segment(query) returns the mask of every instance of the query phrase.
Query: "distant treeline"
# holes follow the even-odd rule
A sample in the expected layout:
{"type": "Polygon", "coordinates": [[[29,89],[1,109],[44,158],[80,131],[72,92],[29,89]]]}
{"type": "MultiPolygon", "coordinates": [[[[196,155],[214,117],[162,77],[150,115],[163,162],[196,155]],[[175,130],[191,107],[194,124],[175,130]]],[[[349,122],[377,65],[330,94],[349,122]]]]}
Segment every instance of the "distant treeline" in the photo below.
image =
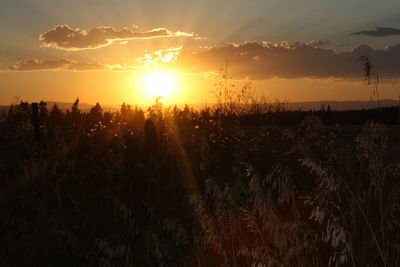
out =
{"type": "MultiPolygon", "coordinates": [[[[185,105],[181,107],[176,106],[163,108],[169,112],[175,112],[179,110],[194,111],[202,113],[206,112],[210,116],[238,116],[243,124],[272,123],[282,125],[297,125],[307,117],[311,116],[315,116],[321,119],[322,123],[326,125],[362,125],[369,121],[373,121],[385,124],[395,125],[400,123],[400,106],[393,106],[370,109],[348,110],[332,110],[330,105],[322,105],[319,110],[287,109],[285,104],[279,103],[261,104],[255,109],[251,107],[241,108],[240,112],[225,109],[216,105],[211,108],[206,106],[202,108],[185,105]]],[[[48,126],[51,126],[61,119],[67,119],[67,124],[63,123],[63,127],[71,126],[73,127],[78,126],[83,123],[81,116],[90,121],[100,120],[103,116],[106,120],[114,116],[130,116],[134,115],[135,119],[139,125],[144,122],[145,115],[156,106],[163,106],[159,102],[145,110],[143,107],[129,105],[124,103],[119,109],[103,110],[102,106],[98,103],[90,108],[87,104],[84,104],[84,109],[80,110],[79,99],[68,108],[66,102],[61,109],[57,103],[51,102],[51,106],[42,100],[38,105],[40,121],[48,126]],[[78,119],[79,121],[71,122],[78,119]]],[[[11,113],[17,109],[30,113],[31,109],[29,102],[20,102],[19,104],[10,106],[1,110],[0,113],[6,114],[11,113]]]]}

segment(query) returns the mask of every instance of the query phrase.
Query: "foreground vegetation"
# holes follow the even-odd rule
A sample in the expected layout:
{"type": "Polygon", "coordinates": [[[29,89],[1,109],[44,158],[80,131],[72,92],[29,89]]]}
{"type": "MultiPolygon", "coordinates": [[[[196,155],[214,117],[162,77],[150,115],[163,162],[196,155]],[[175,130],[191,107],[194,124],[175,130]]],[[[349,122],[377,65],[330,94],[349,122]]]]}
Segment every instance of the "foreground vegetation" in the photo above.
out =
{"type": "Polygon", "coordinates": [[[384,120],[393,115],[390,123],[398,123],[399,108],[366,111],[348,116],[338,112],[285,112],[279,105],[235,106],[223,106],[193,110],[189,107],[179,108],[163,108],[158,102],[146,111],[123,104],[119,112],[103,112],[99,103],[87,113],[80,112],[77,100],[69,111],[63,112],[55,106],[48,109],[44,102],[39,105],[40,130],[34,134],[31,105],[25,102],[18,103],[0,116],[0,234],[0,266],[400,266],[400,164],[398,159],[388,157],[387,150],[396,140],[389,139],[384,120]],[[344,137],[342,124],[354,123],[364,123],[353,136],[344,137]]]}

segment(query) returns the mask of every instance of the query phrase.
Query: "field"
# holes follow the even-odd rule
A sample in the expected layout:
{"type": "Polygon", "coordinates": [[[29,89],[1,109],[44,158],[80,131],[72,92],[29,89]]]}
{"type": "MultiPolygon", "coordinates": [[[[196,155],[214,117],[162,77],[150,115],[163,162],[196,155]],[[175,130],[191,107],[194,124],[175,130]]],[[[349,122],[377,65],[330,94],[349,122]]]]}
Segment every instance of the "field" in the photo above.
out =
{"type": "Polygon", "coordinates": [[[39,103],[37,115],[29,102],[19,102],[0,115],[0,234],[0,266],[316,266],[400,266],[400,107],[354,111],[286,111],[273,103],[249,106],[221,105],[210,108],[194,109],[188,106],[168,108],[157,102],[146,110],[123,104],[118,112],[103,112],[100,103],[83,113],[77,100],[69,110],[61,111],[57,106],[49,107],[43,102],[39,103]]]}

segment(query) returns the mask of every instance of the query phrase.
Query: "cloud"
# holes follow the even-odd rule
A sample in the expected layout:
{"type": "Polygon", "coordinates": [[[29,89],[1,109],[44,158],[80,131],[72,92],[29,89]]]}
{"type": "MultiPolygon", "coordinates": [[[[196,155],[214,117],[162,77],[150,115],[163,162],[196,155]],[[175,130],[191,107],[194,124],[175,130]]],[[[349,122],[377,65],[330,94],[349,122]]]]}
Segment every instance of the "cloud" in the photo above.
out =
{"type": "Polygon", "coordinates": [[[364,35],[376,37],[384,37],[394,35],[400,35],[400,29],[393,28],[387,27],[379,27],[375,29],[377,30],[368,30],[352,33],[352,35],[364,35]]]}
{"type": "Polygon", "coordinates": [[[39,36],[39,40],[43,42],[42,45],[46,47],[50,47],[59,49],[72,51],[76,50],[93,49],[109,46],[116,41],[122,42],[135,39],[146,39],[168,37],[176,37],[180,36],[189,37],[194,37],[194,33],[188,33],[177,31],[178,32],[173,32],[165,28],[159,28],[141,32],[135,32],[136,28],[131,29],[127,28],[118,29],[107,26],[102,26],[87,30],[81,29],[73,29],[66,25],[59,25],[43,33],[39,36]]]}
{"type": "Polygon", "coordinates": [[[173,47],[171,48],[158,50],[150,52],[145,50],[145,54],[141,57],[137,59],[137,62],[142,66],[158,66],[167,64],[174,63],[176,62],[181,51],[183,47],[179,47],[173,47]]]}
{"type": "Polygon", "coordinates": [[[94,62],[80,62],[67,59],[48,59],[44,60],[34,59],[29,59],[27,60],[23,60],[8,67],[10,71],[33,71],[54,70],[58,70],[81,71],[88,71],[103,70],[107,70],[110,68],[106,65],[94,62]]]}
{"type": "Polygon", "coordinates": [[[312,40],[307,42],[304,44],[315,47],[320,47],[325,46],[330,44],[330,41],[328,40],[321,41],[323,40],[321,40],[319,41],[312,40]]]}
{"type": "Polygon", "coordinates": [[[183,47],[172,47],[170,48],[152,51],[145,51],[143,56],[136,60],[137,64],[122,63],[118,64],[105,64],[93,61],[77,61],[63,58],[59,59],[30,59],[22,60],[12,65],[8,66],[8,71],[50,71],[48,70],[77,71],[133,71],[149,67],[159,66],[163,66],[175,63],[183,47]]]}
{"type": "Polygon", "coordinates": [[[361,56],[368,56],[372,63],[376,72],[380,74],[383,79],[387,78],[400,77],[400,44],[395,46],[388,47],[380,50],[372,48],[366,45],[362,45],[346,52],[338,53],[331,49],[325,49],[318,47],[313,44],[298,44],[291,45],[286,42],[276,44],[268,42],[246,42],[241,44],[233,44],[218,48],[213,48],[203,52],[193,53],[182,51],[177,63],[182,68],[194,71],[215,72],[225,65],[225,61],[228,60],[229,66],[229,72],[237,78],[247,77],[251,79],[265,79],[277,77],[284,78],[301,78],[305,77],[318,78],[327,78],[329,77],[359,79],[363,77],[362,63],[357,59],[361,56]]]}

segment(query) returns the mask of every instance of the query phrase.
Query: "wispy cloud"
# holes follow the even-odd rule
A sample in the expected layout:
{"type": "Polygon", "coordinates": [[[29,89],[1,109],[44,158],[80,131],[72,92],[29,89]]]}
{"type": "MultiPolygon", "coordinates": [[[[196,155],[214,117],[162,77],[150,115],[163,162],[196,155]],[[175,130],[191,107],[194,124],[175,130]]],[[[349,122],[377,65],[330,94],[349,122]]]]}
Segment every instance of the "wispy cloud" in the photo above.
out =
{"type": "Polygon", "coordinates": [[[81,71],[88,71],[103,70],[107,70],[110,68],[107,65],[95,62],[87,62],[77,61],[66,59],[48,59],[44,60],[34,59],[30,59],[26,60],[22,60],[8,67],[10,71],[33,71],[54,70],[58,70],[81,71]]]}
{"type": "Polygon", "coordinates": [[[138,64],[121,63],[117,64],[106,64],[93,61],[77,61],[63,58],[61,59],[31,59],[21,60],[12,65],[8,66],[8,69],[0,69],[0,71],[26,72],[33,71],[73,71],[77,72],[98,71],[113,71],[117,72],[132,71],[136,71],[145,68],[149,66],[161,66],[169,63],[173,63],[174,61],[162,63],[161,62],[157,63],[152,59],[151,62],[144,63],[139,61],[138,64]]]}
{"type": "Polygon", "coordinates": [[[352,35],[364,35],[376,37],[383,37],[395,35],[400,35],[400,29],[393,28],[387,27],[379,27],[374,30],[366,30],[352,33],[352,35]]]}
{"type": "Polygon", "coordinates": [[[276,44],[268,42],[246,42],[241,44],[233,44],[222,47],[210,49],[206,51],[195,53],[182,52],[177,63],[180,67],[194,71],[218,71],[221,67],[225,65],[225,61],[228,60],[230,73],[236,77],[247,77],[251,79],[266,79],[275,77],[286,78],[301,78],[305,77],[322,78],[334,77],[339,78],[354,78],[358,79],[364,76],[361,65],[358,59],[361,56],[368,56],[373,64],[376,72],[380,74],[382,78],[400,78],[400,44],[382,49],[374,49],[366,45],[362,45],[355,48],[350,51],[339,53],[331,49],[325,49],[318,47],[313,43],[298,44],[291,45],[286,42],[276,44]]]}
{"type": "Polygon", "coordinates": [[[136,31],[136,28],[125,28],[119,29],[108,26],[102,26],[87,30],[83,29],[73,29],[66,25],[59,25],[43,33],[39,36],[39,40],[41,40],[43,46],[72,51],[77,50],[94,49],[108,46],[112,44],[113,42],[118,41],[122,42],[137,39],[165,38],[168,37],[194,37],[194,33],[188,33],[179,31],[175,32],[169,30],[165,28],[159,28],[140,32],[136,31]]]}
{"type": "Polygon", "coordinates": [[[125,63],[127,62],[116,64],[107,64],[94,61],[80,61],[63,58],[51,59],[35,59],[37,58],[21,60],[7,67],[9,71],[100,71],[133,71],[149,67],[162,66],[175,63],[183,47],[174,47],[153,51],[145,51],[143,56],[138,58],[135,64],[125,63]]]}

